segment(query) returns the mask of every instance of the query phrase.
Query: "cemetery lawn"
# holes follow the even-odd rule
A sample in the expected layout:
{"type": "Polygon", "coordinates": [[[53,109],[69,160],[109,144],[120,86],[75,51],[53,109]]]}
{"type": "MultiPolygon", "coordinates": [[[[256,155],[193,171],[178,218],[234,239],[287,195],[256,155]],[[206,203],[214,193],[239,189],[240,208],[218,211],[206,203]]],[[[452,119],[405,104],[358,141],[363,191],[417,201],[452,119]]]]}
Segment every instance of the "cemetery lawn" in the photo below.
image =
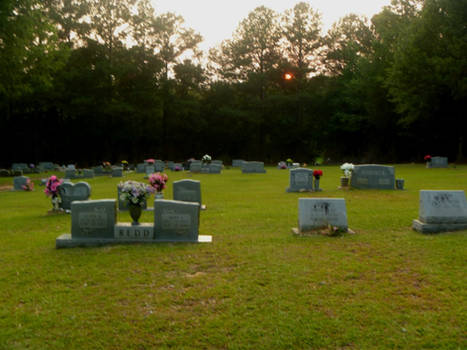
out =
{"type": "MultiPolygon", "coordinates": [[[[341,172],[337,166],[324,166],[320,184],[324,191],[320,193],[285,193],[289,183],[288,171],[269,167],[266,174],[243,174],[237,169],[226,169],[219,175],[168,172],[169,184],[164,197],[172,198],[172,182],[184,178],[199,179],[201,183],[203,203],[208,207],[201,214],[200,234],[213,236],[213,244],[188,244],[120,245],[90,248],[55,249],[55,240],[61,233],[70,233],[71,219],[69,215],[45,215],[52,205],[39,185],[40,178],[51,174],[30,175],[36,184],[33,192],[0,192],[0,349],[323,349],[467,349],[467,299],[467,231],[428,235],[412,231],[411,223],[418,215],[420,189],[447,189],[467,191],[467,166],[444,169],[426,169],[421,165],[395,165],[397,178],[405,179],[405,191],[338,190],[341,172]],[[319,235],[302,237],[293,236],[290,229],[298,225],[298,197],[320,197],[345,198],[349,225],[356,233],[335,237],[319,235]]],[[[92,187],[91,199],[115,198],[118,178],[98,177],[86,180],[92,187]]],[[[144,211],[141,222],[153,222],[153,213],[144,211]]],[[[143,181],[143,175],[132,173],[124,178],[143,181]]],[[[12,178],[0,178],[0,186],[13,184],[12,178]]],[[[129,213],[121,212],[118,221],[130,221],[129,213]]]]}

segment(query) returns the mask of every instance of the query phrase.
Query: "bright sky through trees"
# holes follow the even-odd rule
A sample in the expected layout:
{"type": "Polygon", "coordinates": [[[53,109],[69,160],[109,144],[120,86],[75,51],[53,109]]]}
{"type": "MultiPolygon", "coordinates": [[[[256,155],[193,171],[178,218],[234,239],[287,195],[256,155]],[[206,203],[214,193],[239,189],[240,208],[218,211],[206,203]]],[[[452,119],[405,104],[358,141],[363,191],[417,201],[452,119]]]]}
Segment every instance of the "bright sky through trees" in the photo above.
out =
{"type": "MultiPolygon", "coordinates": [[[[237,28],[239,22],[246,17],[256,7],[263,5],[278,12],[293,8],[301,0],[239,0],[235,1],[219,0],[151,0],[156,12],[159,13],[170,11],[180,15],[185,19],[185,24],[197,31],[203,36],[204,40],[200,45],[201,49],[205,50],[232,36],[232,32],[237,28]]],[[[323,29],[326,30],[336,21],[347,14],[352,13],[365,15],[370,18],[374,14],[380,11],[384,5],[390,5],[390,0],[316,0],[307,2],[314,8],[322,13],[323,29]]]]}

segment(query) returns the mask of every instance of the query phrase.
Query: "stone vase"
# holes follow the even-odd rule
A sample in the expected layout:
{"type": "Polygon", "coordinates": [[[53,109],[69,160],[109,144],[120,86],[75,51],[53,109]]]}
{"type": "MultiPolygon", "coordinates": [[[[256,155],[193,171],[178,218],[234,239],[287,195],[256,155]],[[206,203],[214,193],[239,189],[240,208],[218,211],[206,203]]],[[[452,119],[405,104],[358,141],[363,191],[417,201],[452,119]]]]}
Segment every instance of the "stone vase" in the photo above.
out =
{"type": "Polygon", "coordinates": [[[155,195],[155,199],[163,199],[164,197],[163,192],[156,192],[155,195]]]}
{"type": "Polygon", "coordinates": [[[142,208],[140,205],[130,204],[128,206],[130,215],[133,220],[132,225],[135,226],[140,224],[139,221],[138,221],[142,213],[142,208]]]}
{"type": "Polygon", "coordinates": [[[315,177],[314,184],[314,191],[318,192],[319,191],[320,191],[319,185],[319,181],[320,181],[319,177],[315,177]]]}
{"type": "Polygon", "coordinates": [[[349,185],[349,178],[344,176],[343,175],[340,179],[341,185],[341,187],[348,187],[349,185]]]}

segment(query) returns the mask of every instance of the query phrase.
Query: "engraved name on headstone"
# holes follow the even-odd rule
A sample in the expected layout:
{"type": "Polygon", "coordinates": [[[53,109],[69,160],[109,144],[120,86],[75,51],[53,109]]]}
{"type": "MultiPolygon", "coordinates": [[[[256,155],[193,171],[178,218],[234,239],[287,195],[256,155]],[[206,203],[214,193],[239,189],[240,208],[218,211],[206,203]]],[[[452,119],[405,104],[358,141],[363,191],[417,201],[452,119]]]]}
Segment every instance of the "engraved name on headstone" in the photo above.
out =
{"type": "Polygon", "coordinates": [[[326,227],[330,225],[337,227],[342,230],[347,231],[348,227],[346,209],[345,199],[341,198],[299,198],[299,232],[304,232],[326,227]]]}
{"type": "Polygon", "coordinates": [[[154,200],[154,235],[156,240],[179,241],[198,241],[199,214],[200,204],[196,203],[168,200],[154,200]]]}
{"type": "Polygon", "coordinates": [[[313,187],[313,170],[309,169],[302,168],[290,169],[290,179],[289,188],[285,191],[289,192],[312,191],[313,187]]]}
{"type": "Polygon", "coordinates": [[[371,164],[369,165],[359,165],[355,166],[352,172],[351,181],[351,187],[359,189],[395,189],[395,174],[394,167],[390,166],[387,166],[371,164]]]}
{"type": "Polygon", "coordinates": [[[90,201],[74,201],[71,204],[71,219],[72,223],[71,232],[72,239],[81,238],[113,238],[114,234],[114,227],[116,220],[116,200],[92,200],[90,201]]]}

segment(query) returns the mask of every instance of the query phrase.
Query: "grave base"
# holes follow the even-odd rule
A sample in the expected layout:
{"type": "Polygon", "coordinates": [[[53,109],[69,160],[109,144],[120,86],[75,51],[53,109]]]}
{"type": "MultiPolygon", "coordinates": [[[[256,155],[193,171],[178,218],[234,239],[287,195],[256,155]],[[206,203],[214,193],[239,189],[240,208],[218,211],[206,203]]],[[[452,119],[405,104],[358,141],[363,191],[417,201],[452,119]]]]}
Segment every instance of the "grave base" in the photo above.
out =
{"type": "Polygon", "coordinates": [[[455,224],[444,223],[428,224],[421,221],[417,219],[415,219],[412,226],[413,230],[423,233],[434,233],[454,231],[463,230],[467,230],[467,223],[455,224]]]}
{"type": "Polygon", "coordinates": [[[140,244],[145,243],[143,244],[151,243],[149,244],[160,243],[212,243],[212,235],[199,235],[198,240],[194,241],[180,240],[176,241],[172,240],[139,240],[131,239],[127,240],[123,239],[107,238],[88,238],[72,239],[71,234],[63,234],[56,238],[56,248],[90,247],[101,246],[106,245],[125,244],[129,244],[136,243],[140,244]]]}
{"type": "MultiPolygon", "coordinates": [[[[300,232],[298,228],[292,228],[292,233],[295,235],[301,235],[299,236],[308,235],[312,235],[310,234],[317,235],[323,235],[321,234],[320,233],[320,229],[303,232],[300,232]]],[[[355,231],[354,231],[349,228],[348,227],[346,231],[340,231],[344,233],[355,234],[355,231]]]]}

